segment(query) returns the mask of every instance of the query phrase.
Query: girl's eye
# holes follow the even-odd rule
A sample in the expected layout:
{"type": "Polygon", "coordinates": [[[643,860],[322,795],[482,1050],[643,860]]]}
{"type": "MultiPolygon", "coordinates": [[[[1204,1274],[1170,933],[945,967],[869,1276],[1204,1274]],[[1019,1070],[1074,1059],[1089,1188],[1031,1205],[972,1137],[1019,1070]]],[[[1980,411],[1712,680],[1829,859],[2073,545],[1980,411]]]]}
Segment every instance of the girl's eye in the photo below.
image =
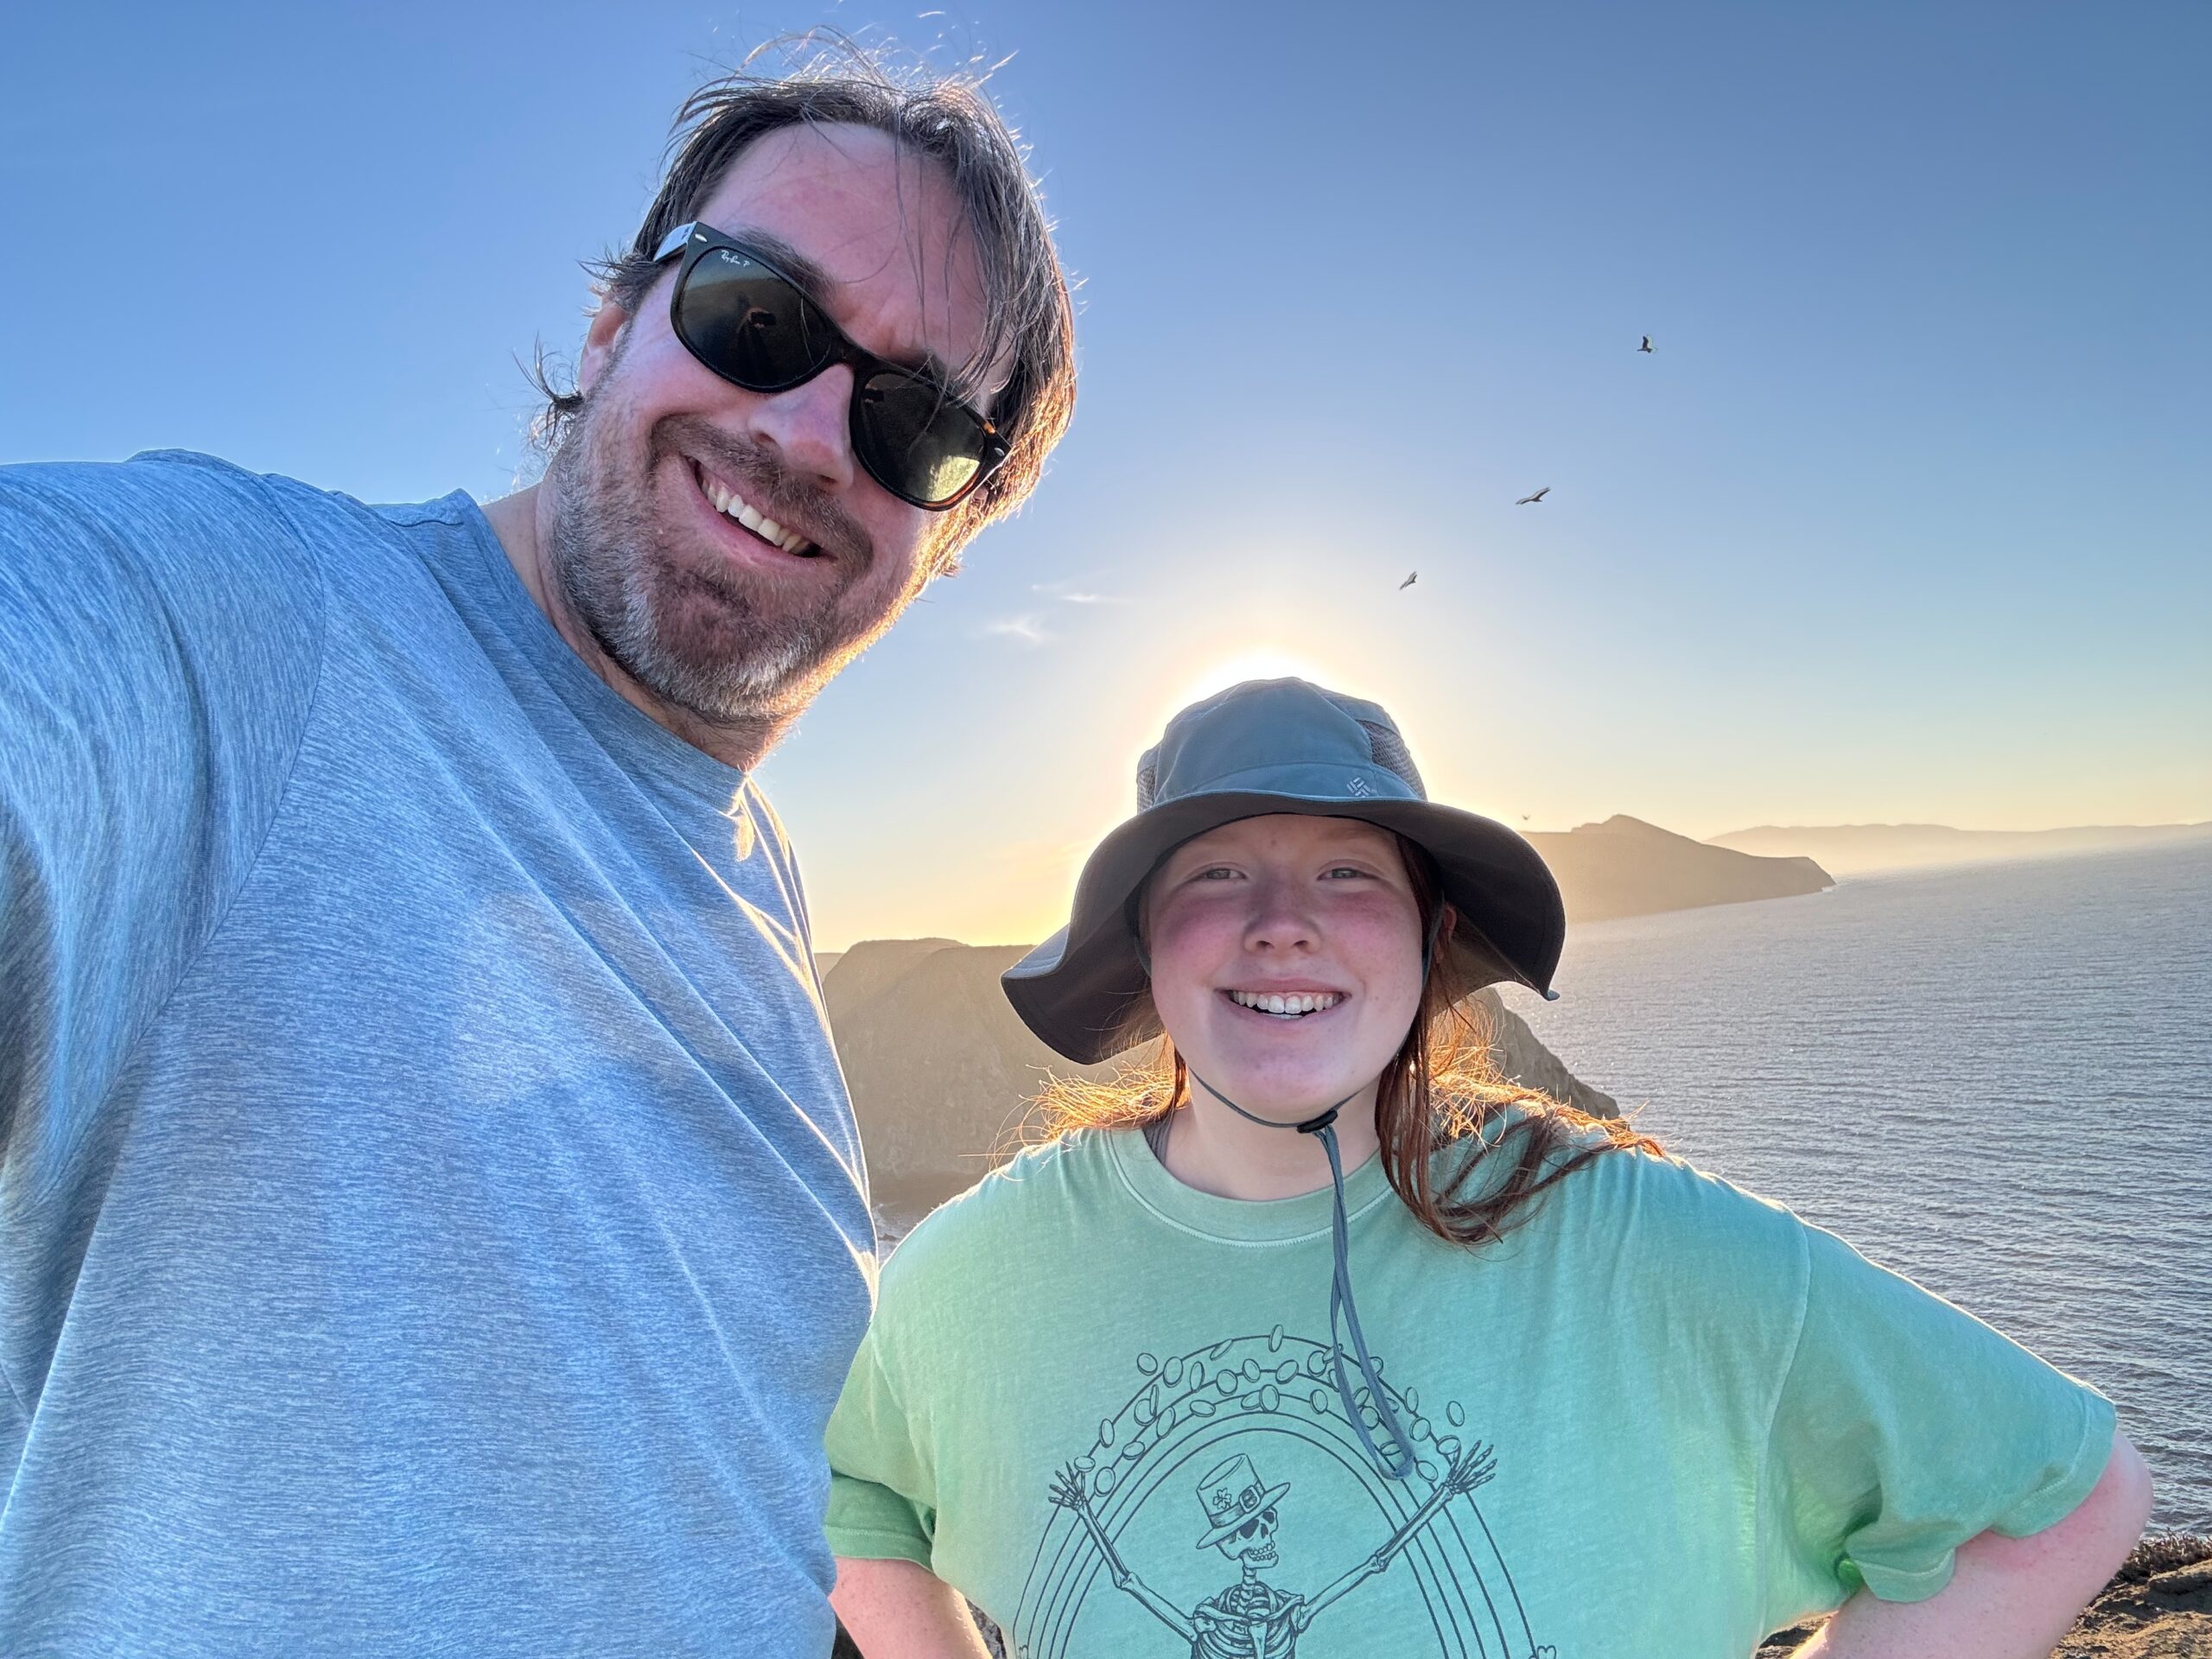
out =
{"type": "Polygon", "coordinates": [[[1325,873],[1330,879],[1344,877],[1362,878],[1368,874],[1365,870],[1354,867],[1335,867],[1325,873]]]}
{"type": "Polygon", "coordinates": [[[1201,880],[1228,880],[1233,877],[1236,872],[1226,867],[1213,867],[1197,872],[1195,879],[1201,880]]]}

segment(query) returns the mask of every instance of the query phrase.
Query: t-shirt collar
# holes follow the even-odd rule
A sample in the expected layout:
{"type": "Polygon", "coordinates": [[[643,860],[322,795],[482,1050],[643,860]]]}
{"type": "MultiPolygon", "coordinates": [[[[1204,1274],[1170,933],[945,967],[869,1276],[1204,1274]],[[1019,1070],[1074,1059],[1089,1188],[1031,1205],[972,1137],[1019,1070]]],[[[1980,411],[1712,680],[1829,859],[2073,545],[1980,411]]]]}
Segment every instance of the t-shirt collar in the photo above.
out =
{"type": "MultiPolygon", "coordinates": [[[[1104,1137],[1107,1154],[1135,1201],[1166,1223],[1191,1233],[1227,1243],[1256,1244],[1319,1242],[1325,1247],[1332,1228],[1332,1192],[1325,1178],[1315,1191],[1285,1198],[1262,1200],[1236,1199],[1201,1192],[1183,1183],[1163,1166],[1139,1130],[1113,1131],[1104,1137]]],[[[1377,1203],[1393,1198],[1378,1149],[1357,1168],[1344,1172],[1347,1218],[1353,1221],[1377,1203]]]]}
{"type": "Polygon", "coordinates": [[[742,792],[747,776],[676,736],[622,696],[591,670],[559,633],[523,582],[485,513],[464,492],[449,498],[473,533],[485,568],[486,603],[502,629],[607,751],[632,773],[658,780],[727,814],[742,792]]]}

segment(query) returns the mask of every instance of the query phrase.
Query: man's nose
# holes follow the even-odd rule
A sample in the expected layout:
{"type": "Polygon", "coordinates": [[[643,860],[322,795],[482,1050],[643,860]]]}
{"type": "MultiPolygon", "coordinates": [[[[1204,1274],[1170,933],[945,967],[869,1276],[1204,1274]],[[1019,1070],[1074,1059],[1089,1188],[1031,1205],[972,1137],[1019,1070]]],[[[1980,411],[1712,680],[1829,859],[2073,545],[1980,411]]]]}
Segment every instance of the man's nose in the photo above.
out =
{"type": "Polygon", "coordinates": [[[842,363],[796,386],[772,394],[759,394],[747,423],[748,435],[773,451],[798,482],[813,482],[827,493],[838,493],[849,487],[854,480],[854,460],[850,447],[849,411],[854,389],[854,371],[842,363]]]}

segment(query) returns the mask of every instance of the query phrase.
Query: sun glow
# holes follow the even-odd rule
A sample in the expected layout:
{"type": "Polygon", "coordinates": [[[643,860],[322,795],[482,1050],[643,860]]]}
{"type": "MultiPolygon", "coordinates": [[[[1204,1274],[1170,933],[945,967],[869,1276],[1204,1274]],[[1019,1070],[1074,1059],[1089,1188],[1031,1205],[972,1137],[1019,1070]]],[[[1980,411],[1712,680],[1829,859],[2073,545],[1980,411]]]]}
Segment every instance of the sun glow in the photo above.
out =
{"type": "Polygon", "coordinates": [[[1335,674],[1309,660],[1281,648],[1265,647],[1243,652],[1209,666],[1185,685],[1163,709],[1154,728],[1159,729],[1178,711],[1203,698],[1246,681],[1298,677],[1332,690],[1343,690],[1341,669],[1335,674]]]}

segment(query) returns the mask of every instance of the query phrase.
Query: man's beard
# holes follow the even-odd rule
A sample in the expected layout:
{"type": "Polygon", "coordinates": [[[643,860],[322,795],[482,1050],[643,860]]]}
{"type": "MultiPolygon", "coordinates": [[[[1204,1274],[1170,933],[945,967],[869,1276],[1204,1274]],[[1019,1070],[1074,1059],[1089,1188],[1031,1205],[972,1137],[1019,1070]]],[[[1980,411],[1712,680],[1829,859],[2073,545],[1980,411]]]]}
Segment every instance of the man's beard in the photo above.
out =
{"type": "Polygon", "coordinates": [[[708,423],[689,416],[666,416],[648,433],[642,464],[632,469],[615,449],[616,434],[600,431],[595,403],[588,403],[546,469],[556,499],[544,555],[567,606],[609,659],[657,699],[715,725],[789,717],[895,618],[906,595],[880,618],[847,615],[842,603],[874,562],[870,537],[842,507],[806,493],[774,460],[754,447],[741,448],[708,423]],[[788,524],[799,517],[836,578],[818,584],[806,609],[779,610],[793,594],[698,546],[683,555],[671,543],[681,531],[654,516],[653,481],[671,466],[690,470],[686,455],[702,456],[761,512],[788,524]]]}

